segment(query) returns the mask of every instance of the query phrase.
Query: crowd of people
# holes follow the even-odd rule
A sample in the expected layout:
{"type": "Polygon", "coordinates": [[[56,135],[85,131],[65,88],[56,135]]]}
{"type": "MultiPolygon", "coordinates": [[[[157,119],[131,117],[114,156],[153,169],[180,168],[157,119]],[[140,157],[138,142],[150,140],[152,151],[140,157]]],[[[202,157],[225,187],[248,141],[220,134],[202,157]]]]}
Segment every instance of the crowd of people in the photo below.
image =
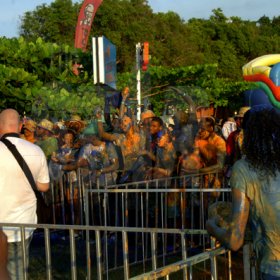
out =
{"type": "MultiPolygon", "coordinates": [[[[0,115],[0,134],[11,141],[23,154],[31,170],[40,191],[47,192],[49,179],[56,181],[65,173],[69,174],[73,184],[77,180],[76,171],[79,167],[92,171],[91,183],[102,186],[157,179],[200,173],[209,174],[204,177],[209,188],[221,188],[221,180],[214,172],[222,172],[228,179],[233,191],[233,222],[228,229],[221,229],[218,217],[207,222],[207,229],[227,246],[236,250],[242,245],[250,207],[252,211],[252,219],[255,230],[254,243],[260,255],[263,277],[280,276],[277,267],[280,257],[278,250],[279,236],[278,219],[278,187],[280,166],[278,156],[280,131],[279,127],[280,117],[276,109],[264,107],[257,108],[241,107],[238,114],[218,125],[214,117],[206,117],[198,120],[190,102],[186,99],[190,106],[189,112],[177,110],[172,117],[172,122],[167,124],[149,108],[141,113],[141,121],[137,122],[128,110],[127,101],[130,92],[126,89],[122,93],[122,103],[119,110],[112,118],[110,128],[105,124],[101,108],[94,109],[92,121],[84,121],[77,115],[72,115],[71,119],[54,123],[47,119],[36,122],[26,115],[21,123],[18,113],[11,109],[4,110],[0,115]]],[[[5,180],[0,180],[0,191],[11,197],[11,191],[7,186],[24,186],[16,197],[0,202],[1,210],[5,204],[5,211],[0,211],[0,222],[16,222],[14,208],[21,212],[17,217],[27,217],[17,222],[36,223],[36,199],[23,174],[19,175],[20,181],[14,185],[14,172],[22,172],[12,156],[0,141],[0,151],[6,160],[1,165],[1,170],[5,170],[5,180]],[[7,164],[9,158],[11,165],[7,164]]],[[[7,262],[10,275],[17,270],[11,253],[12,244],[19,244],[20,236],[11,236],[5,229],[0,236],[0,242],[5,244],[7,238],[9,251],[8,258],[3,244],[0,259],[7,262]]],[[[6,269],[4,265],[0,269],[0,275],[7,275],[6,269]]],[[[26,243],[28,248],[28,238],[32,235],[27,235],[26,243]]]]}
{"type": "Polygon", "coordinates": [[[119,113],[112,118],[111,127],[108,131],[100,108],[94,109],[92,121],[84,121],[78,115],[74,115],[67,121],[54,123],[47,119],[43,119],[37,123],[29,117],[25,117],[23,124],[21,137],[37,145],[43,150],[49,165],[51,179],[56,180],[60,173],[59,171],[70,172],[80,167],[86,167],[95,172],[96,176],[99,180],[100,186],[139,181],[149,179],[157,179],[197,172],[213,172],[225,169],[229,173],[234,162],[241,157],[240,148],[242,130],[240,125],[245,111],[235,116],[233,124],[230,129],[226,127],[229,121],[225,122],[224,126],[219,131],[214,117],[208,117],[198,120],[194,112],[176,111],[172,119],[172,125],[165,123],[161,117],[155,115],[152,110],[144,110],[141,115],[141,122],[136,122],[135,117],[125,113],[127,95],[123,91],[123,100],[119,113]]]}

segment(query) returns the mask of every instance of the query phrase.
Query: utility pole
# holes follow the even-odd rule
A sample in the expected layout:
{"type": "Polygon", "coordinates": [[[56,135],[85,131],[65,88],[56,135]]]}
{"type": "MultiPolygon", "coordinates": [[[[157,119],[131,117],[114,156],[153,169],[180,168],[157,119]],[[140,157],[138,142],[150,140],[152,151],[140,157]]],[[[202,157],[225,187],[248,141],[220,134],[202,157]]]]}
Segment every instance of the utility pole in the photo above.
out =
{"type": "Polygon", "coordinates": [[[142,48],[141,43],[137,43],[136,46],[136,69],[137,73],[136,77],[137,83],[137,121],[140,121],[141,113],[141,68],[142,52],[142,48]]]}
{"type": "Polygon", "coordinates": [[[144,44],[138,43],[136,45],[136,57],[137,83],[137,120],[140,121],[141,111],[141,70],[143,71],[147,71],[149,62],[149,43],[147,42],[142,43],[144,44]]]}

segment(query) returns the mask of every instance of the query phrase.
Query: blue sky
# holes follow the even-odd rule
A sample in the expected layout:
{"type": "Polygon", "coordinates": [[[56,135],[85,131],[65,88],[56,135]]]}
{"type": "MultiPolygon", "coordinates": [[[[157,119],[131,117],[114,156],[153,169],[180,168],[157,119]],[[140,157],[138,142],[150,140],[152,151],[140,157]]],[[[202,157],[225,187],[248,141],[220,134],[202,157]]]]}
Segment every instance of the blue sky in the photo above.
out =
{"type": "Polygon", "coordinates": [[[266,1],[260,0],[149,0],[149,2],[155,12],[161,11],[165,12],[169,10],[174,11],[179,14],[182,18],[187,19],[195,17],[196,18],[208,18],[212,14],[212,10],[217,8],[221,8],[227,17],[234,16],[238,16],[243,19],[256,20],[265,15],[271,18],[274,16],[280,16],[280,4],[279,0],[270,0],[266,1]]]}
{"type": "MultiPolygon", "coordinates": [[[[280,16],[280,4],[279,0],[271,0],[267,1],[259,0],[184,0],[148,0],[150,5],[155,12],[162,12],[173,11],[179,14],[183,19],[187,20],[192,17],[201,18],[209,18],[213,9],[220,7],[227,17],[234,16],[238,16],[243,19],[256,20],[265,15],[271,18],[274,16],[280,16]]],[[[44,3],[49,4],[54,1],[50,0],[0,0],[1,13],[0,24],[0,36],[5,36],[9,38],[18,36],[18,31],[19,17],[23,15],[27,11],[32,11],[39,5],[44,3]]]]}

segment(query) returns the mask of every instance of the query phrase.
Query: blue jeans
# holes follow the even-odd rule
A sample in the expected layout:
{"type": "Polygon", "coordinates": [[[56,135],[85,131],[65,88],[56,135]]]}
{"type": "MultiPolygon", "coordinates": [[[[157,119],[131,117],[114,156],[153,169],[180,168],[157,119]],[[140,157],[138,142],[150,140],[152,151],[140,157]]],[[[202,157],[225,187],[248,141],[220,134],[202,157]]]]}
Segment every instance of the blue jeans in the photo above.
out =
{"type": "Polygon", "coordinates": [[[25,271],[27,274],[29,259],[29,246],[32,239],[32,237],[29,237],[29,238],[25,240],[26,258],[26,267],[24,267],[23,260],[22,246],[22,242],[12,242],[8,243],[8,264],[7,266],[8,270],[11,280],[20,280],[25,279],[24,276],[25,271]]]}
{"type": "Polygon", "coordinates": [[[265,280],[280,280],[280,277],[271,275],[269,274],[262,273],[262,278],[260,279],[265,280]]]}

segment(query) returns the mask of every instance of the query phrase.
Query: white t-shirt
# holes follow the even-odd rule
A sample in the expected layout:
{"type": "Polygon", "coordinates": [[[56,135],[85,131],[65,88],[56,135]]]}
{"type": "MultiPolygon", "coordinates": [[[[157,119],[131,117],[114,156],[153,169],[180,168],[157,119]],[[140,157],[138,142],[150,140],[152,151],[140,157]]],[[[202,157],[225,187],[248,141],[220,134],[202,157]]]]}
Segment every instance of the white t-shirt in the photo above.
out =
{"type": "Polygon", "coordinates": [[[237,128],[236,123],[231,121],[226,121],[223,126],[222,129],[222,133],[225,139],[227,140],[228,137],[230,133],[236,130],[237,128]]]}
{"type": "MultiPolygon", "coordinates": [[[[36,197],[32,188],[29,183],[27,178],[17,161],[5,144],[0,141],[0,222],[3,223],[18,223],[16,224],[24,223],[37,224],[36,205],[36,197]]],[[[27,163],[33,175],[35,182],[45,183],[49,183],[49,175],[46,158],[40,147],[25,140],[15,137],[7,137],[8,140],[14,144],[27,163]]],[[[21,241],[20,229],[16,228],[7,230],[5,226],[3,229],[8,238],[8,242],[16,242],[21,241]]],[[[33,229],[26,231],[26,238],[31,236],[33,229]]]]}

